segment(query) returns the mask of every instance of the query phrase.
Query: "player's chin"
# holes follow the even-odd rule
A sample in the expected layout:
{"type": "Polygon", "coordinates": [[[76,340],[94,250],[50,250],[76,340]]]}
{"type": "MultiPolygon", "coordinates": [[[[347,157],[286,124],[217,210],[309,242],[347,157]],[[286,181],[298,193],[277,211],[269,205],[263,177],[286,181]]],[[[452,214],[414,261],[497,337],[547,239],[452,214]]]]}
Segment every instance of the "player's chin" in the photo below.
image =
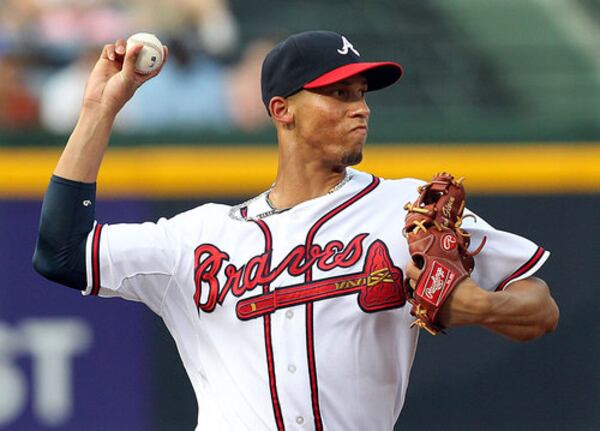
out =
{"type": "Polygon", "coordinates": [[[362,160],[363,156],[363,149],[366,143],[366,135],[358,139],[353,140],[353,144],[345,148],[341,159],[345,166],[351,166],[359,164],[362,160]]]}
{"type": "Polygon", "coordinates": [[[360,151],[348,151],[343,154],[341,159],[341,163],[345,166],[353,166],[359,164],[362,160],[363,155],[362,154],[362,150],[358,150],[360,151]]]}

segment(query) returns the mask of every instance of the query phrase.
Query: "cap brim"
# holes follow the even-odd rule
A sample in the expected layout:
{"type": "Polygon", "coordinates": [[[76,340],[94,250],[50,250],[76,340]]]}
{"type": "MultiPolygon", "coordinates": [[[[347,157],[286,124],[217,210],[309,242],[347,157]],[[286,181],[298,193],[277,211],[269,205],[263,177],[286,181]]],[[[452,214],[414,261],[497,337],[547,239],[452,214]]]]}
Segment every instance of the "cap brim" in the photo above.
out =
{"type": "Polygon", "coordinates": [[[396,82],[403,74],[403,70],[400,64],[393,62],[365,62],[363,63],[352,63],[339,67],[324,74],[303,86],[303,88],[309,89],[321,87],[335,83],[355,75],[363,74],[367,80],[368,84],[368,91],[378,90],[388,86],[396,82]]]}

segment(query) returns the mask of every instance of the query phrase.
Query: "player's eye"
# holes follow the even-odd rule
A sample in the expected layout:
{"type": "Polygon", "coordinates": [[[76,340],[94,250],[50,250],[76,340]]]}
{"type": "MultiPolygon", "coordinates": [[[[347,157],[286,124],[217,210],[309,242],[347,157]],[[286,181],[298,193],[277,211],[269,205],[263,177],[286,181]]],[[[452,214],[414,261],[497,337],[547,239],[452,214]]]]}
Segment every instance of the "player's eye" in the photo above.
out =
{"type": "Polygon", "coordinates": [[[340,87],[342,88],[336,88],[332,89],[330,93],[333,97],[341,99],[346,99],[365,98],[366,88],[357,89],[340,87]]]}
{"type": "Polygon", "coordinates": [[[347,93],[345,89],[338,88],[333,90],[332,93],[335,97],[344,97],[347,93]]]}

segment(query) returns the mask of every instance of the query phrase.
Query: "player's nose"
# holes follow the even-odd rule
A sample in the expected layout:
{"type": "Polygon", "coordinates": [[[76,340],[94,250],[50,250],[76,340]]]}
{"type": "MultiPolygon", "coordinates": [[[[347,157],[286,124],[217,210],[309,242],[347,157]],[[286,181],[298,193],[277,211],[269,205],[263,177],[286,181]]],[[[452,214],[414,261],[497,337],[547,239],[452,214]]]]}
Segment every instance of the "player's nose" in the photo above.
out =
{"type": "Polygon", "coordinates": [[[370,109],[367,103],[365,98],[363,96],[354,103],[351,112],[353,117],[357,117],[364,118],[365,120],[369,118],[370,113],[370,109]]]}

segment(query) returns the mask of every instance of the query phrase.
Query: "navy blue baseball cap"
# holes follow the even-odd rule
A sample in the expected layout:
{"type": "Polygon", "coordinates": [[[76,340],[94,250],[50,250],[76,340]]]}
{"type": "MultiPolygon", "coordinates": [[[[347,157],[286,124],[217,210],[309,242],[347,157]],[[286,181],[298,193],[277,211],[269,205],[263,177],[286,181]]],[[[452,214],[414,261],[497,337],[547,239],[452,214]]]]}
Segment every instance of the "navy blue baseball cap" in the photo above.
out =
{"type": "Polygon", "coordinates": [[[400,78],[403,72],[402,66],[394,62],[362,62],[358,51],[345,36],[329,31],[310,31],[290,36],[272,49],[267,55],[262,65],[261,88],[263,102],[268,112],[270,99],[276,96],[287,97],[303,89],[317,88],[328,85],[358,74],[363,74],[367,80],[368,91],[379,90],[392,84],[400,78]]]}

